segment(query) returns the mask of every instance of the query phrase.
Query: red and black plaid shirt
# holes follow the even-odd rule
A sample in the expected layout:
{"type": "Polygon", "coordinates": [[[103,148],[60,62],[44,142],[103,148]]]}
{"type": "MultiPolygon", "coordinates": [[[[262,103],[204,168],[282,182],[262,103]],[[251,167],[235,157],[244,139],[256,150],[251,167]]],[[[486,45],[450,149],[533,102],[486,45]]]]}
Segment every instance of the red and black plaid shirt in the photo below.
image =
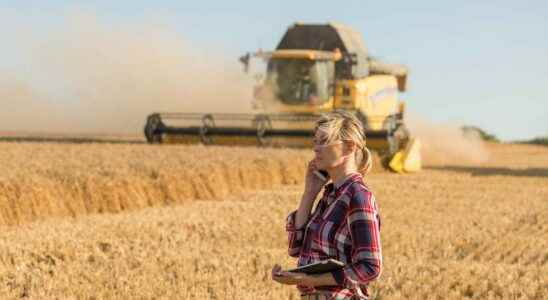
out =
{"type": "Polygon", "coordinates": [[[335,188],[332,183],[326,186],[322,197],[304,227],[300,229],[295,228],[295,211],[288,215],[286,228],[288,233],[289,247],[289,256],[298,257],[298,266],[304,265],[331,258],[336,259],[346,264],[345,267],[332,273],[338,285],[332,286],[319,287],[312,289],[302,286],[297,286],[303,295],[317,291],[329,291],[334,299],[349,299],[353,296],[367,297],[367,284],[380,276],[382,261],[380,238],[380,218],[375,198],[364,183],[361,174],[353,174],[342,183],[339,187],[335,188]]]}

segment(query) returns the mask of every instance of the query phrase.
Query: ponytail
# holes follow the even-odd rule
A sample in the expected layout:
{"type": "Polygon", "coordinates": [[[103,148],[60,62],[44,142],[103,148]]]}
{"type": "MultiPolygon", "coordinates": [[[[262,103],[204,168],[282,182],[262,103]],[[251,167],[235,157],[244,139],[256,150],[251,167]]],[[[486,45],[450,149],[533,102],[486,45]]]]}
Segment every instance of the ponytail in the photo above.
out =
{"type": "Polygon", "coordinates": [[[362,156],[359,165],[358,169],[361,173],[366,174],[370,172],[372,168],[372,155],[369,149],[364,145],[361,149],[362,156]]]}

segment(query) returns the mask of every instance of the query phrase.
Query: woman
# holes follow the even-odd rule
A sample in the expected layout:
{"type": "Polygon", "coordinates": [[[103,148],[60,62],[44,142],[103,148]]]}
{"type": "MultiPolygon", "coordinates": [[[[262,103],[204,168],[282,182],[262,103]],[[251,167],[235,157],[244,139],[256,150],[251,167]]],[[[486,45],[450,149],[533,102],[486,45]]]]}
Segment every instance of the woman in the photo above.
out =
{"type": "Polygon", "coordinates": [[[382,262],[380,238],[380,220],[374,196],[364,182],[360,171],[366,173],[371,169],[371,154],[366,147],[364,132],[361,123],[353,114],[343,111],[334,111],[321,117],[316,126],[314,140],[315,157],[308,165],[305,182],[305,189],[297,210],[288,215],[286,228],[289,240],[289,256],[298,257],[298,265],[301,266],[331,258],[344,262],[344,268],[328,273],[312,275],[282,271],[280,265],[275,265],[272,270],[272,279],[280,283],[290,285],[297,285],[303,299],[367,299],[367,285],[380,275],[382,262]],[[314,173],[318,170],[326,170],[332,182],[325,186],[323,194],[312,214],[311,210],[316,197],[327,182],[314,173]]]}

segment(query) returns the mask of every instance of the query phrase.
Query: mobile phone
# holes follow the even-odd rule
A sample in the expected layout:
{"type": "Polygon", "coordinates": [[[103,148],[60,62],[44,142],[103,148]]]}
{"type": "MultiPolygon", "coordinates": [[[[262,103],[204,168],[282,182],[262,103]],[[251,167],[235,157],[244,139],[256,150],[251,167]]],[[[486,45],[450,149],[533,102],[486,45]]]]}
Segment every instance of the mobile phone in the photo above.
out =
{"type": "Polygon", "coordinates": [[[327,181],[329,179],[329,175],[327,171],[323,170],[316,170],[315,169],[314,174],[318,177],[323,181],[327,181]]]}

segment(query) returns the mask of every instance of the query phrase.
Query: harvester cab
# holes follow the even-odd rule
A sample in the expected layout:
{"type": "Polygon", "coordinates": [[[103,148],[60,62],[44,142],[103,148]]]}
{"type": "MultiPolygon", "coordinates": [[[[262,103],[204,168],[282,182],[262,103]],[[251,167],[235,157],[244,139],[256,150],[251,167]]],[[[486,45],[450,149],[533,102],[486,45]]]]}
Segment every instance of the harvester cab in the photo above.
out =
{"type": "Polygon", "coordinates": [[[267,112],[302,112],[310,114],[332,110],[332,101],[335,84],[335,61],[339,60],[341,56],[340,51],[294,50],[278,50],[269,52],[248,53],[240,59],[244,64],[244,70],[248,70],[251,58],[256,57],[263,59],[267,64],[265,80],[259,83],[254,90],[254,106],[259,110],[267,112]]]}
{"type": "Polygon", "coordinates": [[[360,34],[345,26],[336,23],[320,24],[307,24],[297,23],[290,26],[274,51],[249,53],[240,58],[246,72],[253,58],[262,59],[266,64],[266,74],[254,89],[254,112],[245,114],[178,113],[156,113],[149,116],[145,128],[145,135],[150,143],[158,143],[175,140],[186,142],[200,141],[205,144],[255,144],[273,146],[311,145],[315,120],[323,113],[338,109],[350,111],[360,119],[364,127],[368,147],[380,154],[386,167],[399,173],[419,171],[421,167],[419,141],[411,137],[404,120],[405,103],[399,100],[399,92],[406,91],[407,69],[404,65],[388,64],[368,56],[367,49],[360,34]],[[179,126],[167,125],[173,121],[186,121],[191,125],[179,126]]]}

